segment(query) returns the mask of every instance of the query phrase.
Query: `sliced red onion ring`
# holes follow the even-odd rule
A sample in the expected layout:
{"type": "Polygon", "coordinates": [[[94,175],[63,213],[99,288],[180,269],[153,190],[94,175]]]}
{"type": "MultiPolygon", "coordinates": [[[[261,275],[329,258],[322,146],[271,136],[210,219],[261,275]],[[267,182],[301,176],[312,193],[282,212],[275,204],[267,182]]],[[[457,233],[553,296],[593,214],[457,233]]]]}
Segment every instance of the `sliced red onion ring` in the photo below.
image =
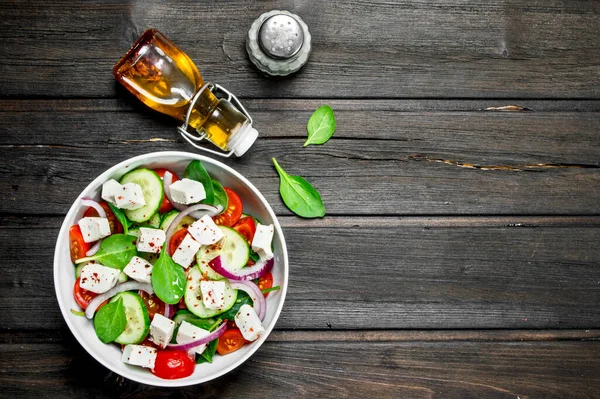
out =
{"type": "Polygon", "coordinates": [[[86,253],[86,257],[89,257],[95,255],[98,251],[101,245],[102,241],[102,239],[99,239],[86,253]]]}
{"type": "Polygon", "coordinates": [[[166,239],[165,243],[168,245],[177,225],[187,216],[195,212],[200,211],[206,211],[203,213],[212,217],[218,214],[223,209],[220,205],[217,207],[205,204],[200,204],[191,206],[184,210],[179,213],[176,218],[172,221],[167,230],[166,235],[166,239]]]}
{"type": "Polygon", "coordinates": [[[149,295],[154,293],[153,289],[151,285],[135,281],[129,281],[117,285],[108,291],[104,293],[99,295],[92,299],[85,310],[85,314],[88,319],[92,319],[98,307],[106,300],[121,292],[134,290],[136,291],[141,290],[147,292],[149,295]]]}
{"type": "Polygon", "coordinates": [[[223,322],[217,329],[208,335],[195,341],[183,344],[168,344],[168,348],[175,350],[182,350],[186,351],[196,347],[200,345],[205,344],[219,337],[224,333],[227,328],[227,323],[223,322]]]}
{"type": "Polygon", "coordinates": [[[180,211],[184,211],[187,207],[186,205],[180,204],[174,201],[173,200],[171,196],[170,189],[170,185],[172,184],[172,180],[173,176],[170,172],[166,171],[163,176],[163,183],[164,193],[167,198],[174,208],[180,211]]]}
{"type": "Polygon", "coordinates": [[[225,277],[231,280],[251,280],[262,277],[272,269],[274,264],[274,258],[267,261],[260,260],[253,266],[244,268],[239,271],[233,272],[226,269],[219,255],[209,262],[209,266],[216,272],[225,277]]]}
{"type": "Polygon", "coordinates": [[[175,312],[175,306],[170,304],[165,304],[165,310],[163,314],[166,317],[170,319],[174,316],[175,312]]]}
{"type": "Polygon", "coordinates": [[[258,286],[254,282],[250,281],[238,280],[240,281],[231,281],[230,284],[232,288],[236,289],[241,290],[247,293],[253,301],[254,309],[258,316],[261,321],[264,319],[266,312],[266,301],[262,292],[258,286]]]}
{"type": "Polygon", "coordinates": [[[86,198],[82,198],[80,203],[84,206],[91,207],[95,209],[98,213],[100,218],[106,218],[107,216],[106,212],[98,202],[94,200],[86,198]]]}

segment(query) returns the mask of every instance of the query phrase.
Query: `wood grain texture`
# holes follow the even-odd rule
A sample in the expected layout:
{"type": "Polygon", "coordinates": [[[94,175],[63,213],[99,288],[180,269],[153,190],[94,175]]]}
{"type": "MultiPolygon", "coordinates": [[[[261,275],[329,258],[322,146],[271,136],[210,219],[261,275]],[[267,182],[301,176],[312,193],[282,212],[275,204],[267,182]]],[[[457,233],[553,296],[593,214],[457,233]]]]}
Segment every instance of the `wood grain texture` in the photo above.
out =
{"type": "Polygon", "coordinates": [[[242,97],[299,97],[474,98],[597,98],[600,93],[600,52],[597,45],[597,33],[600,28],[600,8],[596,1],[535,0],[524,3],[518,0],[486,1],[333,1],[214,1],[192,2],[180,0],[166,3],[157,0],[131,1],[109,0],[90,2],[73,0],[53,1],[40,8],[37,2],[3,0],[0,4],[3,22],[0,31],[0,94],[14,96],[83,97],[112,97],[120,95],[110,69],[147,27],[157,27],[191,56],[206,79],[223,84],[242,97]],[[301,15],[309,25],[313,38],[313,52],[307,66],[295,76],[283,79],[266,79],[251,65],[244,48],[245,35],[253,20],[270,9],[287,9],[301,15]]]}
{"type": "MultiPolygon", "coordinates": [[[[438,222],[427,225],[378,223],[350,226],[344,221],[318,225],[308,222],[300,226],[298,218],[283,224],[291,265],[289,292],[276,328],[325,329],[441,329],[487,328],[598,328],[600,295],[600,247],[596,244],[600,238],[599,224],[589,223],[587,227],[542,225],[527,228],[504,225],[479,225],[475,223],[452,227],[438,222]]],[[[0,307],[0,324],[3,328],[32,330],[58,328],[65,324],[56,304],[52,275],[52,252],[61,217],[44,217],[35,229],[29,221],[21,225],[12,218],[1,223],[0,241],[12,243],[0,249],[0,257],[4,260],[0,307]],[[27,267],[23,267],[23,253],[28,253],[27,267]]],[[[535,226],[535,221],[522,218],[514,221],[523,225],[535,226]]]]}
{"type": "Polygon", "coordinates": [[[160,389],[133,383],[115,375],[95,362],[68,333],[41,340],[35,332],[7,342],[5,334],[0,347],[3,357],[0,379],[4,394],[12,398],[70,396],[148,398],[152,397],[181,398],[189,397],[226,398],[243,396],[250,398],[280,397],[287,398],[305,397],[336,398],[356,397],[415,398],[593,398],[600,387],[600,341],[523,342],[414,341],[406,342],[379,340],[361,342],[355,333],[348,333],[343,341],[336,336],[326,341],[312,341],[313,332],[302,332],[300,339],[288,339],[284,336],[268,340],[249,361],[224,377],[205,384],[179,389],[160,389]]]}
{"type": "MultiPolygon", "coordinates": [[[[306,123],[316,101],[255,100],[248,102],[262,136],[244,158],[224,161],[247,177],[260,189],[279,215],[290,215],[278,196],[278,179],[270,160],[274,156],[289,173],[304,176],[321,192],[329,215],[534,214],[594,215],[600,213],[600,150],[597,127],[600,123],[600,112],[578,112],[576,103],[568,103],[566,112],[547,112],[553,103],[530,104],[541,111],[520,112],[477,111],[495,104],[483,102],[471,103],[472,111],[456,110],[453,102],[446,106],[455,110],[427,110],[432,104],[422,105],[423,111],[414,110],[418,105],[394,101],[337,101],[335,105],[338,128],[333,138],[323,146],[301,147],[306,134],[306,123]]],[[[132,156],[154,151],[191,149],[174,131],[175,122],[140,107],[121,111],[119,101],[70,102],[66,109],[48,102],[24,101],[12,107],[4,101],[5,112],[0,112],[0,155],[5,160],[0,166],[0,171],[15,178],[0,182],[0,212],[24,214],[64,214],[75,197],[93,178],[111,166],[132,156]]],[[[597,105],[592,101],[583,107],[594,109],[597,105]]]]}

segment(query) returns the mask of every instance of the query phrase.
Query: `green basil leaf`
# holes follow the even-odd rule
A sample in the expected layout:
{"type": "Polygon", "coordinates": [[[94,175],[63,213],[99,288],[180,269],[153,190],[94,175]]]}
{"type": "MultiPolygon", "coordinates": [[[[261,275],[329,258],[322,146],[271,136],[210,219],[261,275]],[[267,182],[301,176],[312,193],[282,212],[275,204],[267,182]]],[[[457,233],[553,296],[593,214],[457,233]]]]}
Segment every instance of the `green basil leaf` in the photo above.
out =
{"type": "Polygon", "coordinates": [[[311,144],[323,144],[327,142],[335,132],[336,124],[335,116],[332,108],[328,105],[323,105],[314,112],[307,123],[307,127],[308,137],[303,146],[305,147],[311,144]]]}
{"type": "Polygon", "coordinates": [[[109,303],[101,307],[94,318],[94,328],[99,339],[104,343],[110,343],[120,336],[124,331],[127,324],[127,320],[122,298],[120,298],[115,302],[109,303]]]}
{"type": "Polygon", "coordinates": [[[206,194],[206,198],[201,202],[203,203],[212,205],[214,201],[214,191],[210,176],[199,160],[193,160],[187,167],[184,173],[184,177],[190,179],[197,181],[203,184],[206,194]]]}
{"type": "Polygon", "coordinates": [[[108,203],[109,206],[111,210],[117,219],[121,224],[123,226],[124,234],[127,236],[130,225],[130,223],[126,216],[124,211],[110,203],[108,203]]]}
{"type": "Polygon", "coordinates": [[[228,197],[226,192],[223,187],[218,181],[214,180],[212,180],[212,184],[214,193],[214,201],[212,205],[216,206],[221,205],[224,211],[227,208],[228,204],[228,197]]]}
{"type": "Polygon", "coordinates": [[[306,218],[324,217],[326,211],[318,191],[302,177],[289,175],[282,169],[274,158],[272,160],[280,177],[280,194],[286,206],[293,212],[299,216],[306,218]]]}
{"type": "Polygon", "coordinates": [[[75,262],[78,264],[91,261],[96,261],[105,266],[115,268],[121,270],[127,265],[133,256],[137,255],[137,250],[135,245],[133,242],[137,239],[134,236],[121,234],[113,234],[102,241],[100,248],[96,254],[92,256],[79,259],[75,262]]]}
{"type": "Polygon", "coordinates": [[[174,262],[165,249],[163,249],[158,260],[155,263],[153,267],[151,278],[152,285],[156,295],[164,302],[168,304],[177,304],[184,295],[186,280],[186,275],[183,268],[174,262]]]}
{"type": "Polygon", "coordinates": [[[234,320],[236,315],[239,310],[244,304],[249,304],[247,305],[253,306],[253,302],[251,298],[250,298],[248,294],[240,290],[238,290],[237,298],[235,303],[233,307],[226,312],[219,315],[220,318],[230,320],[234,320]]]}

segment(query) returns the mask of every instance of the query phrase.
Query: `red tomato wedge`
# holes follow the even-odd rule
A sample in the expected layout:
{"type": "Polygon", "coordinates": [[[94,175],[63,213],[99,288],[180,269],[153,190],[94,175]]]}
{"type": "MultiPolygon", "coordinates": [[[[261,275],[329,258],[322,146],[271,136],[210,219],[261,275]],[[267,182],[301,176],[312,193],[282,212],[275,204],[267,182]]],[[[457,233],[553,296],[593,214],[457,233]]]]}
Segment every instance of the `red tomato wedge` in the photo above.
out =
{"type": "Polygon", "coordinates": [[[252,216],[247,216],[240,219],[233,227],[234,231],[235,230],[247,240],[251,246],[256,230],[256,225],[254,220],[252,216]]]}
{"type": "Polygon", "coordinates": [[[190,375],[194,372],[195,365],[195,361],[188,355],[186,351],[170,350],[158,350],[155,362],[155,366],[151,371],[157,376],[164,379],[177,379],[186,377],[190,375]]]}
{"type": "Polygon", "coordinates": [[[218,340],[217,351],[220,355],[225,355],[233,352],[241,348],[245,345],[246,341],[238,328],[228,328],[225,332],[218,340]]]}
{"type": "MultiPolygon", "coordinates": [[[[274,287],[273,286],[273,276],[271,272],[269,272],[258,279],[257,286],[262,290],[274,287]]],[[[269,293],[265,293],[263,294],[266,298],[267,297],[269,293]]]]}
{"type": "Polygon", "coordinates": [[[175,252],[187,234],[188,230],[188,228],[182,228],[174,233],[172,236],[168,246],[169,251],[169,255],[172,256],[175,252]]]}
{"type": "Polygon", "coordinates": [[[154,294],[149,294],[144,291],[139,291],[138,294],[141,298],[147,308],[149,319],[153,320],[155,314],[159,314],[164,315],[165,311],[166,304],[154,294]]]}
{"type": "Polygon", "coordinates": [[[74,296],[76,301],[80,307],[84,310],[86,309],[89,303],[92,299],[99,294],[81,288],[80,283],[80,278],[77,278],[74,285],[74,296]]]}
{"type": "MultiPolygon", "coordinates": [[[[158,210],[159,213],[163,214],[170,211],[171,210],[175,208],[173,206],[168,199],[164,196],[163,200],[159,209],[158,210]]],[[[172,183],[173,183],[179,180],[179,177],[173,172],[167,169],[163,168],[157,168],[159,169],[154,169],[154,170],[162,180],[166,171],[170,172],[172,175],[172,183]]]]}
{"type": "Polygon", "coordinates": [[[71,259],[73,263],[77,260],[86,256],[86,252],[91,248],[91,244],[84,241],[82,233],[80,228],[77,224],[72,226],[69,230],[70,251],[71,259]]]}
{"type": "Polygon", "coordinates": [[[218,215],[213,218],[215,224],[229,227],[233,227],[240,219],[243,210],[241,198],[240,199],[239,195],[232,190],[226,187],[223,187],[226,193],[228,198],[228,206],[222,213],[218,215]]]}
{"type": "MultiPolygon", "coordinates": [[[[111,209],[107,202],[102,201],[98,204],[105,210],[109,224],[111,232],[111,234],[120,234],[124,232],[123,227],[114,214],[111,209]]],[[[91,207],[84,212],[83,217],[98,217],[99,215],[97,211],[91,207]]]]}

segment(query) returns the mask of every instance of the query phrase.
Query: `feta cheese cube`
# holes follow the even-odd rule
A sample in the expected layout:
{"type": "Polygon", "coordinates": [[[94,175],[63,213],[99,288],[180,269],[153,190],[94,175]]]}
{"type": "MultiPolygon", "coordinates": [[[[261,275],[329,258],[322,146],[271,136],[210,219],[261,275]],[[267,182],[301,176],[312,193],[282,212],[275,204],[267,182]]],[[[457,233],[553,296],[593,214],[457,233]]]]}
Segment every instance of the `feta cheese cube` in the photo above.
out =
{"type": "Polygon", "coordinates": [[[274,233],[274,229],[272,224],[268,225],[263,225],[258,223],[256,227],[256,231],[252,243],[252,250],[258,254],[262,260],[266,261],[272,259],[274,256],[271,247],[273,237],[274,233]]]}
{"type": "Polygon", "coordinates": [[[150,328],[150,333],[152,342],[163,348],[165,348],[172,338],[175,326],[175,322],[168,318],[158,313],[156,313],[153,318],[150,328]]]}
{"type": "Polygon", "coordinates": [[[203,303],[206,308],[213,309],[221,309],[224,305],[225,286],[225,282],[221,281],[204,281],[204,280],[200,282],[200,287],[202,295],[203,303]]]}
{"type": "Polygon", "coordinates": [[[137,256],[133,256],[130,261],[123,270],[124,273],[131,278],[137,281],[150,284],[151,282],[151,276],[153,265],[144,259],[137,256]]]}
{"type": "Polygon", "coordinates": [[[111,179],[103,184],[102,189],[101,198],[106,201],[116,206],[116,196],[121,194],[122,188],[120,183],[113,179],[111,179]]]}
{"type": "Polygon", "coordinates": [[[186,235],[176,250],[172,257],[173,261],[178,264],[187,269],[191,263],[195,258],[196,254],[201,246],[198,242],[194,240],[190,234],[186,234],[186,235]]]}
{"type": "Polygon", "coordinates": [[[197,181],[190,179],[184,178],[175,182],[169,186],[172,200],[178,203],[187,205],[199,202],[206,198],[206,193],[203,184],[197,181]]]}
{"type": "Polygon", "coordinates": [[[235,316],[235,322],[243,336],[247,341],[253,341],[257,339],[265,331],[263,326],[253,307],[247,304],[241,306],[238,312],[235,316]]]}
{"type": "Polygon", "coordinates": [[[107,267],[99,263],[89,263],[82,268],[80,276],[80,286],[84,289],[99,294],[106,292],[116,285],[121,271],[118,269],[107,267]]]}
{"type": "Polygon", "coordinates": [[[89,243],[93,242],[110,235],[110,226],[107,218],[93,217],[84,217],[77,222],[81,230],[82,235],[85,242],[89,243]]]}
{"type": "Polygon", "coordinates": [[[206,215],[200,219],[195,222],[190,226],[189,225],[188,231],[196,241],[203,245],[210,245],[214,244],[223,238],[224,235],[220,228],[216,225],[210,216],[206,215]]]}
{"type": "Polygon", "coordinates": [[[139,230],[140,234],[136,246],[138,251],[143,252],[156,253],[160,253],[162,247],[165,242],[166,238],[164,230],[158,229],[141,227],[139,230]]]}
{"type": "Polygon", "coordinates": [[[127,183],[124,185],[122,185],[121,190],[119,194],[115,195],[115,205],[119,208],[127,210],[134,210],[140,208],[146,204],[141,186],[135,183],[127,183]]]}
{"type": "Polygon", "coordinates": [[[152,369],[155,365],[155,361],[157,356],[157,349],[147,346],[130,344],[125,346],[123,350],[122,357],[122,362],[133,365],[152,369]]]}
{"type": "MultiPolygon", "coordinates": [[[[183,344],[198,340],[210,334],[210,332],[195,326],[187,321],[183,321],[180,325],[176,338],[176,342],[179,344],[183,344]]],[[[203,344],[193,348],[195,349],[195,353],[200,354],[206,349],[207,344],[203,344]]]]}

